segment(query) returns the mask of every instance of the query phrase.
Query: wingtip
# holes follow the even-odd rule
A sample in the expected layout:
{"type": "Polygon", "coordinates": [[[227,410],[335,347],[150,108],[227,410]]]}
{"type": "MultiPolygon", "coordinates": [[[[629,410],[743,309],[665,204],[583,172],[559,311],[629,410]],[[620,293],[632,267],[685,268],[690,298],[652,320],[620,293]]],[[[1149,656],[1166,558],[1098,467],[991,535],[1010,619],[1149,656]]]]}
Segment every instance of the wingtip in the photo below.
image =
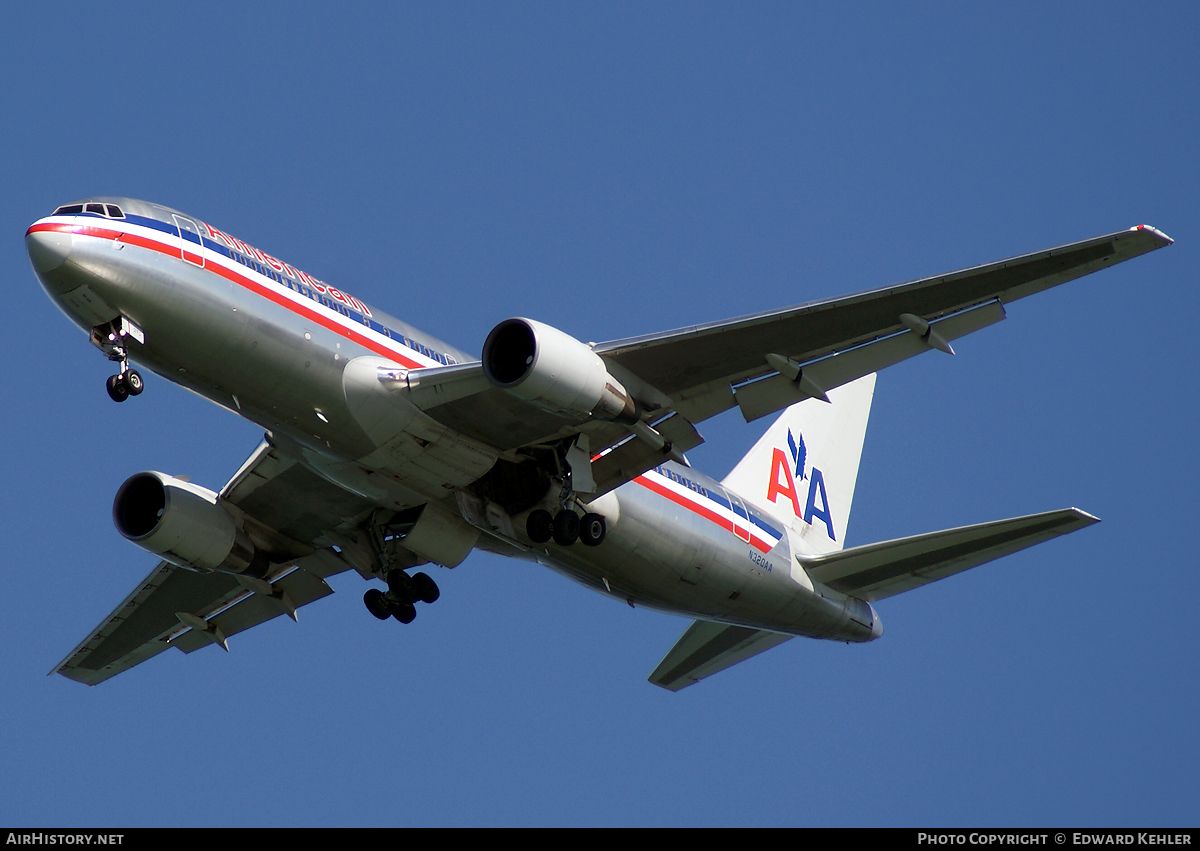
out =
{"type": "Polygon", "coordinates": [[[1090,525],[1101,522],[1101,519],[1085,511],[1076,507],[1068,509],[1075,514],[1086,525],[1090,525]]]}
{"type": "Polygon", "coordinates": [[[1133,231],[1141,231],[1148,232],[1164,245],[1170,245],[1174,243],[1174,240],[1160,230],[1152,226],[1144,224],[1140,224],[1130,229],[1133,231]]]}

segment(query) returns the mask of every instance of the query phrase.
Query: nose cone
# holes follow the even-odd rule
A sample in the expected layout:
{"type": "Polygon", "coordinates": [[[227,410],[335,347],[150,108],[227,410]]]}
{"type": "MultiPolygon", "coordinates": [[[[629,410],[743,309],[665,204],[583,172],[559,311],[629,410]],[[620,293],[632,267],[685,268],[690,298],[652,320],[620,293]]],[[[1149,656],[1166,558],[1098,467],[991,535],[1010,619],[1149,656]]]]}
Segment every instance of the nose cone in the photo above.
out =
{"type": "Polygon", "coordinates": [[[32,230],[26,234],[26,247],[32,266],[39,275],[44,275],[57,269],[65,263],[73,247],[73,234],[42,230],[32,230]]]}

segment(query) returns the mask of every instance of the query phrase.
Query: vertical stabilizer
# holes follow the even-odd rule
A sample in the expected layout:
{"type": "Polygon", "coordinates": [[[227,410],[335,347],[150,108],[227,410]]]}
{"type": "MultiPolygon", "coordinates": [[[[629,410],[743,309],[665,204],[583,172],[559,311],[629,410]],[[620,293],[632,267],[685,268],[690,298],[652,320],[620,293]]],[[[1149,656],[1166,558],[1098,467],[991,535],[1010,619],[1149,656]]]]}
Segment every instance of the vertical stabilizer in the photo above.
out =
{"type": "Polygon", "coordinates": [[[814,553],[832,552],[843,548],[876,377],[873,373],[828,392],[830,404],[812,398],[788,407],[725,479],[722,484],[792,528],[814,553]]]}

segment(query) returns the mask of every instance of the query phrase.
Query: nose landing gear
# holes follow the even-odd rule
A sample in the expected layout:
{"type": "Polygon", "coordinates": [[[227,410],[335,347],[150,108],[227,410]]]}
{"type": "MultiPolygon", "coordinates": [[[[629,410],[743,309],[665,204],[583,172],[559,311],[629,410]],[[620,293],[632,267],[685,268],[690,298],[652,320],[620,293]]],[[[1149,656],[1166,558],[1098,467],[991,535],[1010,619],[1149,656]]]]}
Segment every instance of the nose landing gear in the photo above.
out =
{"type": "Polygon", "coordinates": [[[140,395],[144,389],[144,381],[138,372],[129,367],[127,339],[131,338],[140,343],[144,343],[144,333],[125,317],[121,316],[111,322],[93,328],[91,342],[99,348],[109,360],[120,363],[120,369],[117,375],[111,376],[106,380],[106,389],[111,399],[116,402],[124,402],[128,397],[140,395]]]}

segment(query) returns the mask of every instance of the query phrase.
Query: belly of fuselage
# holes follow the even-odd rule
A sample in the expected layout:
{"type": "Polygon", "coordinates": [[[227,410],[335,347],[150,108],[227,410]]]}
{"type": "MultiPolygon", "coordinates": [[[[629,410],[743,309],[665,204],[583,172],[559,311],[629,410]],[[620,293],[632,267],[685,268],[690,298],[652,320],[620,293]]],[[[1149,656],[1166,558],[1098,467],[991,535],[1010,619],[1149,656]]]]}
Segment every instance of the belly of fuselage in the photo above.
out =
{"type": "Polygon", "coordinates": [[[558,547],[551,543],[534,550],[538,561],[570,576],[599,591],[637,605],[689,616],[811,637],[851,641],[871,640],[871,630],[848,620],[842,595],[793,579],[794,561],[787,536],[765,553],[732,532],[653,491],[637,480],[625,484],[604,500],[617,500],[617,508],[609,504],[607,513],[614,519],[600,548],[558,547]]]}

